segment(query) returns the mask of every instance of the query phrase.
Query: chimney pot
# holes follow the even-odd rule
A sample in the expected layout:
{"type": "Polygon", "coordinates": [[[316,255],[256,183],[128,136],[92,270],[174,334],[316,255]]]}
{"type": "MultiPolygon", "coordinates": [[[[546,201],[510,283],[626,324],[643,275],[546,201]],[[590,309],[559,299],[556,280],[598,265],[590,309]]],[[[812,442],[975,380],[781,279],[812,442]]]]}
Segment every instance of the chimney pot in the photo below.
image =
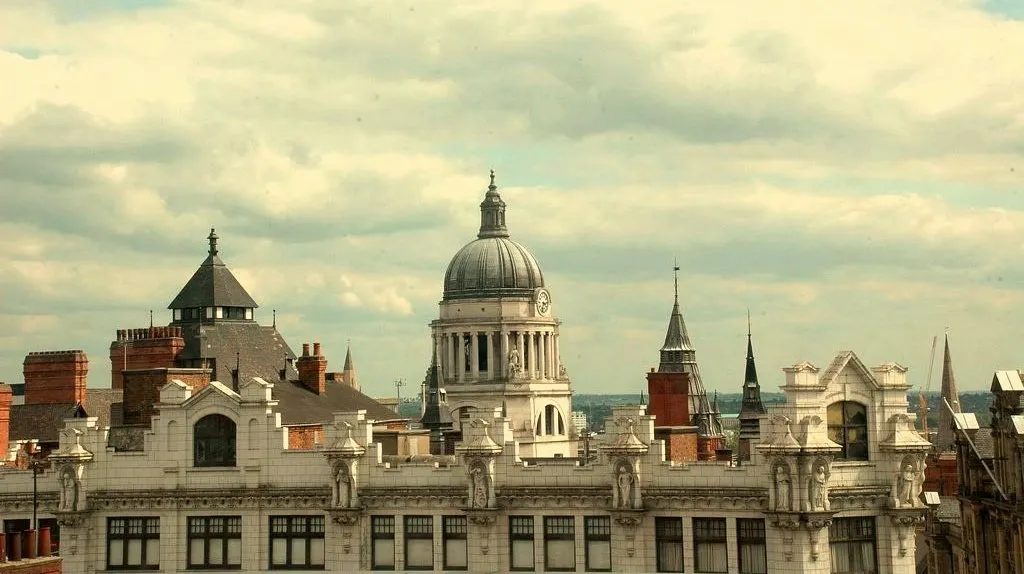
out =
{"type": "Polygon", "coordinates": [[[306,357],[310,356],[310,347],[309,343],[303,343],[302,348],[302,357],[306,357]]]}
{"type": "Polygon", "coordinates": [[[321,345],[318,341],[313,344],[313,355],[318,357],[321,356],[321,345]]]}

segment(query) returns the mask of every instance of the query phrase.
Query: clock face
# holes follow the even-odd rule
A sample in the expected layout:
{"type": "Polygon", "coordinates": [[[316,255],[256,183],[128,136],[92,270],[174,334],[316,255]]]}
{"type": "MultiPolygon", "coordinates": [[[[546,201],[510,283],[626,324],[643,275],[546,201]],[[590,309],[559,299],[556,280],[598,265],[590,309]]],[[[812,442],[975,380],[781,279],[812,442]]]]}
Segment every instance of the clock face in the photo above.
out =
{"type": "Polygon", "coordinates": [[[539,314],[546,314],[550,309],[550,296],[546,290],[540,290],[537,295],[536,300],[536,308],[539,314]]]}

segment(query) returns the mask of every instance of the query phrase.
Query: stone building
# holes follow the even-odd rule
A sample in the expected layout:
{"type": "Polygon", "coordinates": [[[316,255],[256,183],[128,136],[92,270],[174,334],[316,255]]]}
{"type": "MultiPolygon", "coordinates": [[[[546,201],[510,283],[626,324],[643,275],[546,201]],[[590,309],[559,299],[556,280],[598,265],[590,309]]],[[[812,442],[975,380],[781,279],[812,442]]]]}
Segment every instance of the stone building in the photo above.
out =
{"type": "MultiPolygon", "coordinates": [[[[709,460],[675,463],[655,431],[658,421],[641,406],[616,406],[592,459],[576,457],[579,442],[571,431],[570,383],[559,357],[559,326],[536,259],[507,236],[504,205],[492,180],[483,203],[480,236],[455,256],[446,274],[439,319],[431,325],[433,351],[424,394],[433,454],[413,457],[385,455],[386,425],[366,409],[338,409],[320,423],[323,440],[295,443],[285,419],[287,378],[249,377],[189,384],[174,376],[160,386],[138,445],[130,450],[110,447],[112,429],[90,416],[67,419],[45,473],[38,477],[41,516],[55,519],[61,527],[61,555],[67,572],[155,569],[166,572],[212,569],[257,572],[278,569],[344,571],[386,570],[724,572],[764,573],[913,572],[915,527],[927,511],[919,496],[928,444],[915,431],[907,407],[906,369],[891,362],[869,370],[852,351],[839,354],[823,372],[806,361],[785,370],[785,404],[768,408],[743,466],[709,460]]],[[[32,512],[32,473],[14,469],[0,472],[0,516],[5,521],[25,520],[32,512]]],[[[297,372],[324,373],[314,348],[297,372]]]]}

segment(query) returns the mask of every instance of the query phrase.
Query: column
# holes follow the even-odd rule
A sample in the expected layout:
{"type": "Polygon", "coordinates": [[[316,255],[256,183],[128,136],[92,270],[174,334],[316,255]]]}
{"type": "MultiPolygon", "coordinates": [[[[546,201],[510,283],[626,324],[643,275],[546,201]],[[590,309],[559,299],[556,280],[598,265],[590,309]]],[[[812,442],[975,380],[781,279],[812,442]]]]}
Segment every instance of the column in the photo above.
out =
{"type": "Polygon", "coordinates": [[[435,333],[433,336],[434,347],[434,351],[436,359],[439,366],[443,360],[444,355],[442,350],[443,342],[442,335],[439,333],[435,333]]]}
{"type": "Polygon", "coordinates": [[[470,338],[470,353],[471,351],[470,363],[471,375],[474,381],[479,379],[479,333],[475,331],[469,334],[470,338]]]}
{"type": "Polygon", "coordinates": [[[516,339],[517,341],[517,347],[519,354],[520,360],[520,364],[523,369],[522,375],[525,375],[525,352],[524,333],[521,331],[517,331],[516,339]]]}
{"type": "Polygon", "coordinates": [[[545,332],[545,345],[546,371],[548,375],[548,378],[553,380],[558,377],[553,365],[553,333],[549,332],[545,332]]]}
{"type": "Polygon", "coordinates": [[[496,371],[498,373],[497,377],[504,378],[507,376],[508,368],[508,359],[510,351],[509,346],[509,334],[507,330],[502,329],[501,334],[501,342],[498,365],[495,365],[500,368],[496,371]]]}
{"type": "Polygon", "coordinates": [[[456,333],[457,351],[457,362],[456,367],[457,379],[461,384],[465,379],[465,345],[463,339],[464,333],[456,333]]]}
{"type": "Polygon", "coordinates": [[[456,354],[455,335],[449,332],[445,334],[445,339],[447,347],[446,354],[446,366],[447,370],[444,373],[448,380],[455,380],[457,373],[455,366],[456,366],[456,354]]]}
{"type": "Polygon", "coordinates": [[[559,339],[557,333],[553,333],[553,345],[554,349],[553,354],[554,364],[556,376],[561,377],[561,364],[560,360],[559,339]]]}
{"type": "Polygon", "coordinates": [[[538,379],[546,379],[547,377],[546,359],[547,355],[545,347],[546,345],[546,333],[542,331],[537,333],[538,353],[538,379]]]}
{"type": "Polygon", "coordinates": [[[486,331],[484,334],[484,339],[486,347],[487,375],[487,380],[493,380],[495,376],[494,345],[493,331],[486,331]]]}
{"type": "Polygon", "coordinates": [[[529,359],[527,367],[527,379],[534,379],[536,376],[535,372],[536,368],[536,355],[535,332],[526,332],[525,335],[526,344],[529,349],[529,359]]]}

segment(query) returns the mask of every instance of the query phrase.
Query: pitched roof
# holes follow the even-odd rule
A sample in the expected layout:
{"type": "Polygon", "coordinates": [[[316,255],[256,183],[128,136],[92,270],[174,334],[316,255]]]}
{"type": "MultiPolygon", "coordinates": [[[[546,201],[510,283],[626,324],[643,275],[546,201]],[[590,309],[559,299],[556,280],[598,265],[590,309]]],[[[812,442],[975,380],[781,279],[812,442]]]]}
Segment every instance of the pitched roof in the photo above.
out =
{"type": "Polygon", "coordinates": [[[318,424],[334,420],[334,412],[345,411],[366,410],[368,419],[379,421],[403,419],[397,413],[368,396],[343,383],[327,383],[325,392],[319,395],[307,389],[297,381],[286,381],[276,383],[273,389],[273,398],[279,402],[276,409],[281,415],[282,425],[318,424]]]}
{"type": "Polygon", "coordinates": [[[239,307],[254,308],[259,307],[218,256],[217,237],[211,228],[209,255],[170,304],[167,309],[181,309],[199,307],[239,307]]]}
{"type": "MultiPolygon", "coordinates": [[[[238,381],[246,381],[258,376],[269,382],[280,381],[280,370],[285,367],[285,357],[294,360],[296,356],[282,336],[274,326],[262,326],[254,322],[227,322],[201,325],[197,324],[182,325],[182,335],[185,341],[185,347],[179,357],[182,366],[189,366],[188,361],[202,358],[213,359],[214,379],[231,384],[231,373],[237,362],[240,371],[238,381]]],[[[290,379],[298,377],[294,367],[290,367],[285,376],[290,379]]]]}
{"type": "Polygon", "coordinates": [[[834,359],[819,379],[819,384],[823,386],[829,385],[841,372],[848,365],[852,366],[857,373],[866,381],[877,387],[878,383],[870,369],[869,370],[853,351],[841,351],[834,359]]]}
{"type": "Polygon", "coordinates": [[[123,390],[108,388],[95,388],[86,390],[85,409],[89,417],[97,417],[97,425],[99,428],[122,425],[122,412],[123,390]]]}
{"type": "Polygon", "coordinates": [[[34,439],[44,442],[58,442],[59,434],[64,427],[64,421],[68,418],[78,418],[87,416],[85,410],[77,403],[58,403],[56,404],[33,404],[13,405],[10,409],[10,415],[9,436],[10,440],[25,440],[34,439]]]}

